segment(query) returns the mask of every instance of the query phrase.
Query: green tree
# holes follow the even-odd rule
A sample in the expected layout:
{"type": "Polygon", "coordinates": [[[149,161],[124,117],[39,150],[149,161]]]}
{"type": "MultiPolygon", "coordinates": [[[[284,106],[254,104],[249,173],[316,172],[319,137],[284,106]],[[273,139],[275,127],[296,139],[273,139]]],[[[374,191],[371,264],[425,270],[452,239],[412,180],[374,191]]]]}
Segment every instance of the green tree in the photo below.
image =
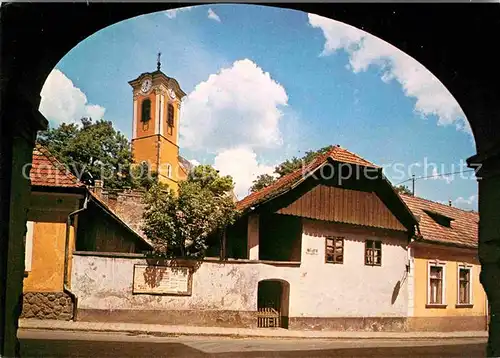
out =
{"type": "Polygon", "coordinates": [[[234,222],[237,216],[237,211],[231,195],[234,185],[231,176],[220,176],[216,170],[209,166],[203,165],[194,168],[189,174],[187,180],[180,182],[177,193],[156,183],[152,185],[145,195],[145,205],[143,230],[147,237],[154,243],[156,251],[165,254],[170,257],[202,259],[208,247],[207,240],[210,236],[234,222]]]}
{"type": "Polygon", "coordinates": [[[403,185],[397,185],[399,186],[395,186],[394,188],[398,194],[402,194],[413,195],[411,191],[407,186],[403,185]]]}
{"type": "Polygon", "coordinates": [[[272,175],[266,174],[262,174],[257,177],[253,182],[253,184],[251,188],[250,187],[251,192],[255,192],[260,190],[272,184],[276,179],[272,175]]]}
{"type": "MultiPolygon", "coordinates": [[[[132,164],[132,156],[129,142],[123,134],[115,130],[111,122],[102,120],[93,122],[91,118],[81,118],[81,126],[63,123],[58,128],[52,128],[40,133],[36,141],[48,148],[74,175],[81,179],[83,172],[89,172],[95,179],[104,180],[105,188],[119,189],[127,187],[140,187],[147,183],[151,174],[147,179],[133,175],[132,164]]],[[[150,173],[150,169],[143,174],[150,173]]]]}
{"type": "MultiPolygon", "coordinates": [[[[295,157],[287,160],[281,163],[275,167],[274,171],[278,176],[280,178],[286,175],[299,169],[304,165],[308,164],[313,160],[319,155],[325,154],[331,150],[335,146],[331,145],[319,149],[315,151],[307,151],[301,158],[295,157]]],[[[275,178],[267,174],[262,174],[256,178],[253,182],[253,186],[251,188],[252,192],[260,190],[268,186],[274,182],[275,178]]]]}

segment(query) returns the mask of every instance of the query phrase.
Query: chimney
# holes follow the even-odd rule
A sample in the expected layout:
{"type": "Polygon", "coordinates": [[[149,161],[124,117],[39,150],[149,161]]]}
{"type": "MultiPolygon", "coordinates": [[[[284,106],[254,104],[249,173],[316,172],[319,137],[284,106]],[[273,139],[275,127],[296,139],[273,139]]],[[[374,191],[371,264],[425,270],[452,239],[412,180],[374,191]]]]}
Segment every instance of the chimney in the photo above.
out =
{"type": "Polygon", "coordinates": [[[94,183],[94,188],[93,192],[100,198],[102,197],[103,185],[103,180],[95,180],[94,183]]]}
{"type": "Polygon", "coordinates": [[[452,206],[452,202],[450,198],[449,201],[449,203],[448,203],[450,207],[452,206]]]}

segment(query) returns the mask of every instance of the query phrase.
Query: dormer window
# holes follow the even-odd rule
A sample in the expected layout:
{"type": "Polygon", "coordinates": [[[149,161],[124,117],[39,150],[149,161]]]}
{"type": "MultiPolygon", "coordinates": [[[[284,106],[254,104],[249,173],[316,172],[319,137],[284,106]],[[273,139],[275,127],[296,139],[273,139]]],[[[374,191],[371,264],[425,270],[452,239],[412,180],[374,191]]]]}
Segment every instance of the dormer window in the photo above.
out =
{"type": "Polygon", "coordinates": [[[151,118],[151,103],[150,99],[145,99],[142,101],[141,114],[141,121],[144,122],[148,122],[151,118]]]}
{"type": "Polygon", "coordinates": [[[455,220],[454,219],[440,213],[428,210],[424,210],[424,212],[428,215],[437,223],[442,226],[449,227],[451,227],[451,221],[455,220]]]}

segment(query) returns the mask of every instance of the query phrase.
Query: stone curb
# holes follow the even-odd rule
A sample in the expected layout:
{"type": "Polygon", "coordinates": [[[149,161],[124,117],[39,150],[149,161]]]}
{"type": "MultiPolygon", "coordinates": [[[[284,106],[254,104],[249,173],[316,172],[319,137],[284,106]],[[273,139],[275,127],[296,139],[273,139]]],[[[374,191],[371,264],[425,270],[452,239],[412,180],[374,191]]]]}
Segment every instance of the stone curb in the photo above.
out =
{"type": "MultiPolygon", "coordinates": [[[[446,332],[427,332],[423,334],[419,332],[415,334],[409,333],[392,333],[367,334],[364,332],[332,332],[320,331],[312,333],[311,331],[287,331],[288,335],[278,331],[272,332],[250,332],[246,331],[242,332],[218,332],[214,330],[210,332],[197,330],[198,327],[192,327],[181,329],[173,328],[176,326],[163,326],[167,329],[161,329],[154,327],[135,328],[131,327],[112,327],[95,327],[84,325],[65,323],[67,324],[33,324],[30,322],[20,322],[19,328],[25,330],[50,330],[70,332],[88,332],[123,333],[133,335],[146,335],[162,337],[196,336],[217,337],[240,338],[248,338],[252,337],[259,338],[302,339],[322,339],[339,340],[352,339],[375,340],[399,340],[410,339],[413,341],[435,339],[461,339],[466,340],[471,339],[488,338],[487,332],[463,332],[456,333],[446,332]]],[[[201,327],[204,329],[211,327],[201,327]]]]}

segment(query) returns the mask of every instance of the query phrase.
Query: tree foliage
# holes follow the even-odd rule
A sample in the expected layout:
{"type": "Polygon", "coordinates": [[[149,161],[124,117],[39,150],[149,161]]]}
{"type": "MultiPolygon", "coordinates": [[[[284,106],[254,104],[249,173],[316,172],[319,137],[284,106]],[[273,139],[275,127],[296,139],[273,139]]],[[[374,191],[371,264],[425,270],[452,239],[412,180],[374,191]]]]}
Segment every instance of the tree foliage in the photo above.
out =
{"type": "Polygon", "coordinates": [[[253,182],[253,184],[250,189],[252,193],[260,190],[270,185],[275,181],[275,177],[271,175],[267,174],[262,174],[257,177],[253,182]]]}
{"type": "Polygon", "coordinates": [[[402,194],[413,195],[411,191],[407,186],[403,185],[397,185],[399,186],[395,186],[394,188],[398,194],[402,194]]]}
{"type": "MultiPolygon", "coordinates": [[[[335,146],[331,145],[319,149],[315,151],[308,151],[301,157],[293,157],[281,163],[275,167],[274,172],[277,176],[278,179],[286,175],[299,169],[304,165],[309,163],[313,160],[319,155],[325,154],[331,150],[335,146]]],[[[251,187],[251,191],[254,192],[262,189],[268,186],[274,182],[276,178],[268,174],[262,174],[257,177],[253,182],[253,186],[251,187]]]]}
{"type": "Polygon", "coordinates": [[[201,259],[208,248],[207,239],[211,234],[233,223],[237,216],[237,211],[231,195],[234,185],[231,176],[220,176],[216,170],[206,164],[194,168],[189,174],[187,180],[180,182],[177,193],[157,183],[153,184],[146,193],[145,198],[146,207],[143,215],[144,221],[143,230],[147,237],[154,242],[156,251],[166,254],[170,257],[201,259]]]}
{"type": "Polygon", "coordinates": [[[153,180],[155,176],[143,165],[138,168],[132,169],[132,155],[129,142],[123,134],[115,130],[111,122],[102,120],[93,122],[91,118],[81,118],[81,126],[73,123],[69,124],[63,123],[58,127],[41,132],[37,139],[38,142],[48,148],[77,178],[81,178],[85,172],[90,173],[94,179],[104,180],[105,188],[119,189],[127,187],[133,188],[142,187],[153,180]],[[138,177],[139,172],[144,174],[138,177]]]}

